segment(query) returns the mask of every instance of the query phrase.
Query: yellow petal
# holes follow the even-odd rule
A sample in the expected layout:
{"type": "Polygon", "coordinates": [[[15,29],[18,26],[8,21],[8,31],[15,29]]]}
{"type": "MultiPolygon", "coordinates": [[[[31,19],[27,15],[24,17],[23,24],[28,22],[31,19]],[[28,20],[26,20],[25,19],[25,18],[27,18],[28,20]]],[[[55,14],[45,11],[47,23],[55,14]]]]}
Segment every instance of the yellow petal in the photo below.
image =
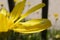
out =
{"type": "MultiPolygon", "coordinates": [[[[26,25],[22,24],[21,25],[23,26],[18,25],[17,28],[12,29],[16,32],[27,34],[32,33],[40,32],[46,29],[51,26],[51,22],[47,19],[40,19],[40,21],[38,19],[37,23],[39,21],[40,23],[35,24],[37,25],[29,26],[27,27],[26,25]]],[[[33,22],[32,24],[36,23],[37,22],[33,22]]],[[[27,25],[29,25],[28,23],[27,25]]],[[[29,23],[30,23],[30,22],[29,21],[29,23]]]]}
{"type": "Polygon", "coordinates": [[[22,1],[24,0],[14,0],[14,2],[17,2],[22,1]]]}
{"type": "Polygon", "coordinates": [[[13,9],[10,16],[11,18],[11,19],[15,21],[19,16],[20,18],[20,16],[24,9],[26,0],[23,1],[18,3],[13,9]]]}
{"type": "Polygon", "coordinates": [[[45,5],[46,4],[43,3],[39,4],[35,6],[30,9],[25,13],[21,15],[21,17],[16,23],[20,21],[26,17],[33,12],[39,9],[40,8],[44,7],[45,5]]]}
{"type": "Polygon", "coordinates": [[[4,8],[3,7],[0,11],[0,13],[8,17],[9,16],[9,12],[4,8]]]}
{"type": "Polygon", "coordinates": [[[7,26],[7,21],[8,21],[6,17],[7,16],[5,16],[2,14],[0,14],[0,32],[4,32],[8,31],[9,28],[7,26]]]}
{"type": "Polygon", "coordinates": [[[26,22],[22,22],[21,24],[28,27],[31,26],[33,26],[38,24],[43,21],[41,20],[43,19],[39,20],[41,19],[34,19],[30,20],[26,22]]]}

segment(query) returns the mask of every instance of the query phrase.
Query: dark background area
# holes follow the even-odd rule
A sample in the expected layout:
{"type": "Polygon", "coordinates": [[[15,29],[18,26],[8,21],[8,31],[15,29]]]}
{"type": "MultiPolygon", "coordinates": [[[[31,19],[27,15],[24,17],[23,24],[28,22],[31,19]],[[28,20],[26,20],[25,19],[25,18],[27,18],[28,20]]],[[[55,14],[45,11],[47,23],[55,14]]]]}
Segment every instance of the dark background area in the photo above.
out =
{"type": "MultiPolygon", "coordinates": [[[[48,16],[48,2],[50,1],[46,0],[42,0],[42,3],[45,3],[46,6],[42,8],[42,18],[46,18],[47,20],[48,16]]],[[[41,32],[42,40],[47,40],[47,30],[45,30],[41,32]]]]}

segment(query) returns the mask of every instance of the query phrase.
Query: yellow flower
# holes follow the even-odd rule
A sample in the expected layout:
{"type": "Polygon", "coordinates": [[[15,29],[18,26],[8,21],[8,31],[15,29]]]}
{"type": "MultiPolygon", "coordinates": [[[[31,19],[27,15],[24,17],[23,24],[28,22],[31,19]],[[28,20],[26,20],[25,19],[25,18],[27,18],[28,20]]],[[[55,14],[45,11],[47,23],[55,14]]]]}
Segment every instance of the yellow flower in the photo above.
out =
{"type": "Polygon", "coordinates": [[[59,38],[60,38],[60,34],[58,34],[54,37],[59,38]]]}
{"type": "Polygon", "coordinates": [[[11,13],[9,13],[5,10],[7,9],[2,8],[0,12],[0,32],[7,32],[8,30],[12,30],[16,32],[23,33],[31,33],[40,32],[46,29],[51,26],[51,22],[47,19],[33,19],[25,22],[21,22],[21,20],[22,20],[26,17],[33,12],[34,12],[40,8],[44,7],[46,5],[43,3],[39,4],[33,7],[26,12],[27,13],[22,14],[24,9],[26,0],[22,0],[24,1],[18,3],[13,9],[11,13]]]}
{"type": "Polygon", "coordinates": [[[26,3],[29,5],[31,5],[31,3],[29,2],[26,3]]]}
{"type": "Polygon", "coordinates": [[[59,16],[56,12],[54,15],[55,19],[58,19],[58,15],[59,16]]]}

